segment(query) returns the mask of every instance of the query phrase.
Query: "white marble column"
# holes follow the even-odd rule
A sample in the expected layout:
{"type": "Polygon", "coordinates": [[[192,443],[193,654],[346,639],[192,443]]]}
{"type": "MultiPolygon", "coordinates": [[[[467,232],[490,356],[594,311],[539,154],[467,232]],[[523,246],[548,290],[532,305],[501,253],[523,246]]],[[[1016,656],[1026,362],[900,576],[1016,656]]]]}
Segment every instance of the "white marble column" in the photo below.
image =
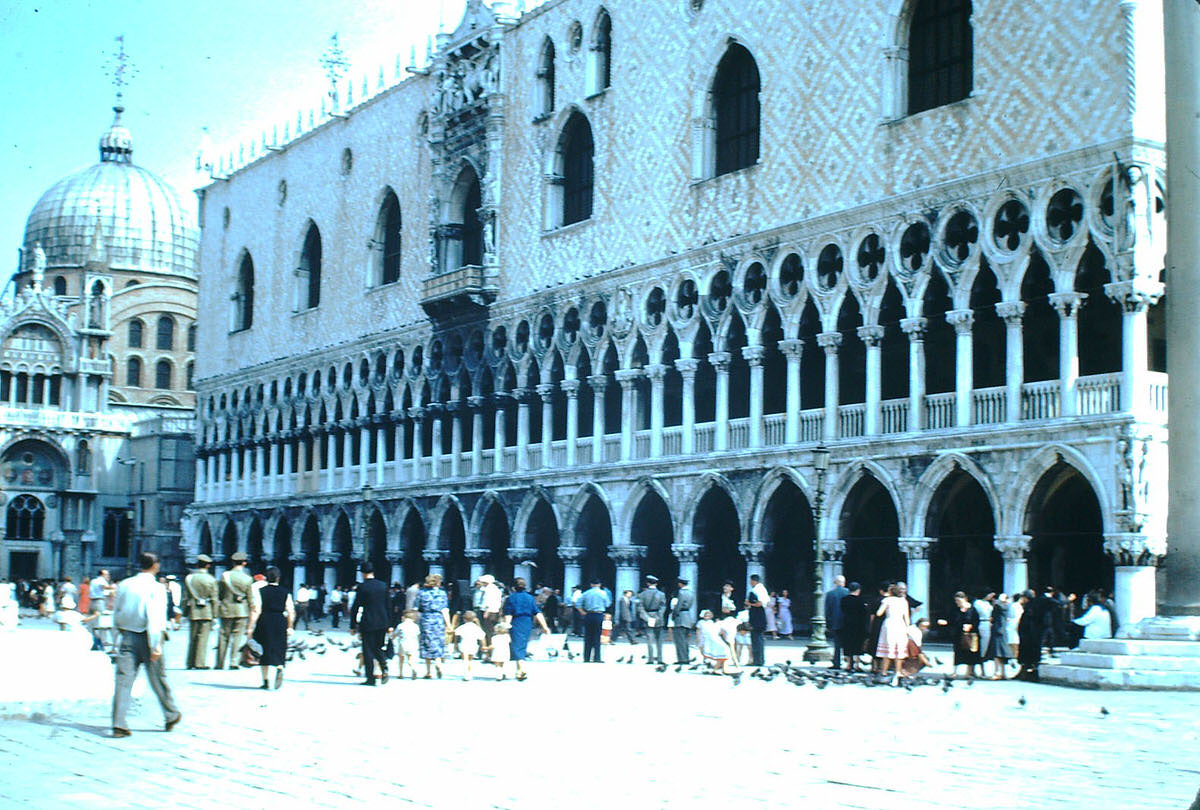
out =
{"type": "Polygon", "coordinates": [[[1022,322],[1025,306],[1024,301],[1002,301],[995,305],[996,312],[1004,320],[1006,328],[1006,372],[1005,376],[1006,396],[1005,416],[1008,423],[1020,422],[1022,406],[1022,386],[1024,376],[1022,322]]]}
{"type": "Polygon", "coordinates": [[[838,348],[843,340],[840,332],[832,331],[819,333],[817,337],[818,345],[825,351],[825,396],[823,437],[825,441],[837,440],[839,433],[839,377],[838,348]]]}
{"type": "Polygon", "coordinates": [[[484,419],[483,412],[484,398],[480,396],[471,396],[466,400],[470,411],[472,422],[471,476],[478,476],[483,474],[483,465],[484,419]]]}
{"type": "Polygon", "coordinates": [[[223,500],[228,497],[228,488],[226,480],[226,462],[227,452],[225,448],[220,448],[217,454],[217,477],[219,497],[223,500]]]}
{"type": "Polygon", "coordinates": [[[681,358],[673,361],[682,378],[681,415],[681,453],[687,455],[693,454],[695,447],[694,439],[695,427],[695,376],[700,362],[691,358],[681,358]]]}
{"type": "Polygon", "coordinates": [[[786,357],[786,409],[785,440],[786,444],[795,444],[800,442],[800,416],[802,407],[801,396],[801,363],[804,343],[796,338],[778,341],[778,348],[786,357]]]}
{"type": "MultiPolygon", "coordinates": [[[[686,580],[694,595],[698,586],[699,571],[698,566],[698,558],[702,548],[699,544],[689,544],[675,543],[670,547],[679,564],[679,578],[686,580]]],[[[698,606],[694,604],[690,614],[693,620],[697,619],[698,606]]],[[[667,583],[668,587],[673,587],[675,583],[667,583]]]]}
{"type": "MultiPolygon", "coordinates": [[[[582,547],[562,546],[558,548],[558,556],[563,561],[564,571],[564,580],[562,584],[562,592],[564,601],[570,599],[571,590],[576,584],[580,584],[582,575],[579,561],[586,549],[582,547]]],[[[585,588],[587,583],[583,583],[585,588]]]]}
{"type": "Polygon", "coordinates": [[[290,477],[292,469],[293,448],[296,432],[289,430],[281,432],[283,444],[283,455],[282,468],[279,472],[280,476],[279,481],[279,492],[284,493],[294,492],[294,488],[290,482],[290,477]]]}
{"type": "Polygon", "coordinates": [[[1023,592],[1029,587],[1028,576],[1027,554],[1030,546],[1031,539],[1029,535],[1020,534],[1018,535],[997,535],[994,540],[994,547],[1002,554],[1004,568],[1003,577],[1003,590],[1010,595],[1023,592]]]}
{"type": "Polygon", "coordinates": [[[882,386],[881,375],[881,349],[880,345],[884,335],[884,327],[877,325],[857,327],[857,333],[865,347],[866,370],[865,375],[865,401],[864,434],[868,436],[878,435],[880,431],[882,386]]]}
{"type": "Polygon", "coordinates": [[[205,500],[210,501],[216,500],[217,484],[219,480],[219,472],[217,468],[218,462],[219,451],[215,451],[210,447],[208,454],[205,460],[206,476],[206,496],[205,500]]]}
{"type": "Polygon", "coordinates": [[[240,445],[236,444],[230,448],[230,492],[231,498],[238,498],[241,494],[241,467],[242,449],[240,445]]]}
{"type": "Polygon", "coordinates": [[[1107,533],[1104,540],[1105,551],[1113,559],[1115,578],[1113,597],[1118,621],[1122,628],[1130,628],[1145,619],[1155,617],[1157,608],[1157,567],[1167,550],[1165,538],[1135,532],[1107,533]]]}
{"type": "Polygon", "coordinates": [[[205,480],[206,466],[206,462],[204,458],[198,454],[195,459],[194,497],[196,501],[202,501],[206,500],[207,488],[207,484],[205,480]]]}
{"type": "Polygon", "coordinates": [[[387,479],[385,474],[387,446],[385,424],[387,416],[382,414],[377,416],[374,430],[376,462],[376,485],[383,485],[387,479]]]}
{"type": "Polygon", "coordinates": [[[1145,408],[1146,375],[1148,368],[1148,331],[1147,314],[1149,307],[1158,302],[1163,290],[1163,284],[1142,279],[1106,284],[1104,288],[1107,295],[1122,307],[1122,382],[1120,407],[1122,411],[1129,412],[1145,408]]]}
{"type": "Polygon", "coordinates": [[[924,606],[911,618],[915,620],[923,615],[928,618],[930,591],[930,575],[929,550],[933,541],[928,537],[902,537],[898,539],[899,549],[907,556],[907,569],[906,573],[908,592],[917,600],[922,602],[924,606]]]}
{"type": "Polygon", "coordinates": [[[507,438],[506,433],[506,415],[505,408],[512,398],[507,394],[501,393],[494,393],[493,398],[495,403],[494,420],[494,446],[493,473],[500,473],[504,472],[504,455],[507,438]]]}
{"type": "Polygon", "coordinates": [[[1049,301],[1059,314],[1060,415],[1072,416],[1077,414],[1076,387],[1079,372],[1078,357],[1078,314],[1080,306],[1086,298],[1086,294],[1076,292],[1050,293],[1049,301]]]}
{"type": "Polygon", "coordinates": [[[646,367],[645,372],[651,383],[650,422],[650,442],[649,453],[651,458],[661,458],[663,454],[663,434],[665,419],[664,388],[667,365],[653,364],[646,367]]]}
{"type": "Polygon", "coordinates": [[[358,465],[359,473],[357,486],[360,488],[369,482],[370,456],[372,440],[370,425],[370,417],[362,417],[358,420],[359,438],[359,454],[358,465]]]}
{"type": "Polygon", "coordinates": [[[322,564],[323,570],[323,583],[326,594],[330,592],[338,585],[336,564],[341,558],[341,554],[334,552],[321,552],[319,555],[319,560],[322,564]]]}
{"type": "Polygon", "coordinates": [[[451,415],[451,445],[450,476],[456,478],[461,475],[462,438],[462,426],[463,410],[461,401],[456,400],[446,403],[445,407],[451,415]]]}
{"type": "Polygon", "coordinates": [[[750,588],[749,577],[757,575],[762,582],[766,580],[763,560],[766,550],[763,542],[744,542],[737,546],[746,563],[746,580],[742,583],[743,593],[748,593],[750,588]]]}
{"type": "Polygon", "coordinates": [[[578,423],[578,393],[581,382],[577,379],[565,379],[559,384],[566,398],[566,466],[571,467],[577,465],[578,423]]]}
{"type": "Polygon", "coordinates": [[[721,452],[728,450],[728,441],[729,429],[728,425],[729,403],[729,376],[728,372],[731,356],[729,352],[713,352],[708,355],[708,359],[715,371],[715,429],[713,450],[721,452]]]}
{"type": "Polygon", "coordinates": [[[516,401],[517,410],[516,463],[517,470],[529,470],[529,462],[528,453],[530,424],[529,413],[529,402],[530,390],[525,388],[516,388],[512,393],[516,401]]]}
{"type": "Polygon", "coordinates": [[[617,381],[621,388],[621,429],[620,460],[625,461],[632,460],[634,453],[634,428],[636,420],[636,410],[634,382],[641,374],[641,369],[620,369],[614,373],[617,381]]]}
{"type": "Polygon", "coordinates": [[[402,481],[407,478],[405,464],[405,449],[406,435],[405,412],[401,407],[390,414],[395,427],[393,439],[394,443],[393,455],[395,468],[395,481],[402,481]]]}
{"type": "Polygon", "coordinates": [[[425,418],[430,421],[431,426],[429,454],[429,479],[434,480],[441,478],[442,435],[444,405],[441,403],[429,403],[425,408],[425,418]]]}
{"type": "Polygon", "coordinates": [[[256,495],[260,496],[264,494],[264,483],[268,494],[274,491],[275,481],[275,473],[274,469],[276,460],[275,439],[275,434],[269,434],[257,448],[257,463],[258,471],[255,484],[256,495]]]}
{"type": "Polygon", "coordinates": [[[333,426],[321,426],[325,434],[325,442],[323,446],[322,459],[325,465],[326,489],[331,491],[336,489],[335,480],[337,462],[336,447],[336,441],[333,426]]]}
{"type": "Polygon", "coordinates": [[[955,356],[956,378],[955,392],[956,398],[955,424],[959,427],[969,426],[972,421],[973,359],[973,340],[972,336],[973,312],[968,310],[951,310],[945,313],[946,321],[953,326],[956,334],[956,352],[955,356]]]}
{"type": "Polygon", "coordinates": [[[918,432],[923,429],[924,421],[925,377],[925,360],[924,343],[927,321],[924,317],[902,319],[899,324],[909,339],[909,403],[908,432],[918,432]]]}
{"type": "Polygon", "coordinates": [[[425,417],[425,410],[421,407],[410,407],[409,416],[412,422],[413,435],[412,439],[411,480],[417,481],[423,478],[422,472],[424,451],[422,445],[422,421],[425,417]]]}
{"type": "Polygon", "coordinates": [[[346,419],[338,424],[342,431],[342,456],[340,482],[342,486],[347,488],[354,486],[355,468],[353,440],[353,435],[356,425],[354,420],[346,419]]]}
{"type": "Polygon", "coordinates": [[[587,381],[593,392],[593,431],[592,435],[593,445],[592,463],[601,463],[605,461],[604,448],[605,422],[605,391],[608,381],[607,377],[602,374],[588,376],[587,381]]]}
{"type": "Polygon", "coordinates": [[[543,383],[536,386],[536,391],[541,401],[542,416],[541,433],[541,467],[545,469],[553,466],[552,445],[553,441],[553,394],[555,390],[555,385],[548,383],[543,383]]]}
{"type": "Polygon", "coordinates": [[[764,376],[763,361],[766,349],[761,345],[743,346],[742,351],[743,359],[747,362],[749,369],[749,444],[750,448],[761,448],[763,441],[763,402],[764,376]]]}

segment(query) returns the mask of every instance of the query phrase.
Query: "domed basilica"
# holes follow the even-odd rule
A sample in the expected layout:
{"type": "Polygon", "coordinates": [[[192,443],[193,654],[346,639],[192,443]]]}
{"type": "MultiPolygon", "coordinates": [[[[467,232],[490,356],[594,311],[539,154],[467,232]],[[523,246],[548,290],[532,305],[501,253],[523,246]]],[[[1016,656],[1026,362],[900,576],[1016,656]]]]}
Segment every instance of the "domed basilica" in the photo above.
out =
{"type": "Polygon", "coordinates": [[[5,534],[0,550],[0,578],[82,576],[103,564],[120,573],[140,548],[169,555],[178,545],[179,516],[192,488],[192,384],[197,296],[197,229],[178,192],[153,173],[133,163],[133,137],[120,120],[124,109],[117,105],[112,125],[99,140],[100,162],[55,183],[35,204],[26,222],[20,264],[0,305],[0,498],[6,511],[5,534]]]}

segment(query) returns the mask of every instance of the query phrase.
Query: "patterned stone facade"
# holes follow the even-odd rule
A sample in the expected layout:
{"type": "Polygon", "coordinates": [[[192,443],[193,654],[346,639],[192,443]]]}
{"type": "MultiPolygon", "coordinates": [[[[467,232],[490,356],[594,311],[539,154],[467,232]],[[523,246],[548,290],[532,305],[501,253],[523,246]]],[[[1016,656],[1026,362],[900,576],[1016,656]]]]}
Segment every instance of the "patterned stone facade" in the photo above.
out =
{"type": "Polygon", "coordinates": [[[597,571],[629,587],[639,571],[690,573],[704,589],[762,568],[778,587],[810,589],[813,524],[828,548],[825,576],[909,576],[940,609],[947,587],[1025,587],[1027,551],[1039,581],[1086,569],[1076,587],[1113,587],[1105,550],[1123,567],[1155,564],[1163,552],[1163,488],[1146,476],[1164,453],[1166,377],[1157,371],[1162,293],[1161,82],[1155,84],[1155,4],[1096,2],[1051,6],[989,0],[973,3],[973,93],[965,99],[911,116],[903,114],[910,3],[589,2],[558,0],[515,19],[507,5],[472,2],[457,31],[442,35],[429,70],[203,190],[199,466],[187,551],[249,549],[260,559],[290,560],[310,580],[352,576],[352,560],[373,555],[407,580],[432,565],[458,576],[512,568],[567,587],[597,571]],[[712,177],[712,76],[731,42],[750,50],[761,78],[760,159],[751,167],[712,177]],[[593,213],[581,222],[552,228],[562,128],[573,113],[586,115],[594,140],[593,213]],[[478,267],[448,263],[468,175],[479,179],[482,246],[478,267]],[[390,188],[403,210],[400,280],[379,285],[378,210],[390,188]],[[310,222],[322,233],[321,305],[298,308],[295,270],[310,222]],[[229,302],[242,253],[250,252],[257,272],[253,328],[230,334],[229,302]],[[811,447],[823,440],[834,451],[823,515],[812,515],[811,447]],[[602,12],[612,20],[611,87],[598,87],[595,36],[602,12]],[[546,111],[545,39],[554,43],[553,110],[546,111]],[[1080,545],[1054,515],[1088,512],[1080,545]],[[1145,538],[1146,554],[1130,553],[1130,534],[1145,538]]]}

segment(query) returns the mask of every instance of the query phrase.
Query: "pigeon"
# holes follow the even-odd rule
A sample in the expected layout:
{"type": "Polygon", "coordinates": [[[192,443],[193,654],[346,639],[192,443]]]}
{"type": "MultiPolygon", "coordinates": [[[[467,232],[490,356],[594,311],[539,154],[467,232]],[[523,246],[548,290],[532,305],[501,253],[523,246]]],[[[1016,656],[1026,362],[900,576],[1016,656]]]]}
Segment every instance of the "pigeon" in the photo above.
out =
{"type": "Polygon", "coordinates": [[[625,662],[625,658],[624,656],[617,658],[617,663],[623,663],[625,662]]]}
{"type": "Polygon", "coordinates": [[[655,667],[655,671],[661,673],[667,670],[667,664],[660,664],[655,667]]]}
{"type": "Polygon", "coordinates": [[[697,663],[693,665],[689,667],[688,666],[689,671],[693,671],[698,669],[701,667],[701,663],[697,663]]]}
{"type": "Polygon", "coordinates": [[[1027,705],[1027,700],[1024,695],[1020,696],[1018,701],[1018,705],[1023,708],[1027,705]]]}
{"type": "Polygon", "coordinates": [[[1106,717],[1110,714],[1109,710],[1105,707],[1101,705],[1099,712],[1101,717],[1106,717]]]}
{"type": "Polygon", "coordinates": [[[568,658],[569,661],[573,661],[576,657],[574,653],[569,650],[567,650],[567,654],[568,658]]]}
{"type": "Polygon", "coordinates": [[[677,673],[681,672],[684,665],[680,664],[676,664],[674,670],[677,673]]]}
{"type": "Polygon", "coordinates": [[[634,663],[634,658],[631,654],[628,659],[627,658],[626,663],[630,665],[634,663]]]}
{"type": "Polygon", "coordinates": [[[947,680],[943,684],[942,688],[943,694],[947,694],[950,690],[952,688],[952,684],[947,680]]]}
{"type": "Polygon", "coordinates": [[[828,681],[824,680],[820,680],[816,685],[819,690],[825,689],[828,685],[828,681]]]}
{"type": "Polygon", "coordinates": [[[733,683],[735,686],[740,685],[742,675],[741,671],[733,675],[733,683]]]}

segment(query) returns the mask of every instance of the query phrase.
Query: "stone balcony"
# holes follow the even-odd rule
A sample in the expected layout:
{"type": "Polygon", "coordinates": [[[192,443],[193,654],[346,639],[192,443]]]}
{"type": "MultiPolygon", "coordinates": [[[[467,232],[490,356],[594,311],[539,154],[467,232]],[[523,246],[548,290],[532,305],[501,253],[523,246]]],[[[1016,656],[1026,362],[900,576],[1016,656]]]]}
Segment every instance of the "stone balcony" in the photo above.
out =
{"type": "Polygon", "coordinates": [[[421,305],[432,318],[439,319],[453,311],[480,309],[491,303],[497,292],[494,273],[487,268],[477,265],[466,265],[456,269],[430,276],[423,280],[421,305]]]}

